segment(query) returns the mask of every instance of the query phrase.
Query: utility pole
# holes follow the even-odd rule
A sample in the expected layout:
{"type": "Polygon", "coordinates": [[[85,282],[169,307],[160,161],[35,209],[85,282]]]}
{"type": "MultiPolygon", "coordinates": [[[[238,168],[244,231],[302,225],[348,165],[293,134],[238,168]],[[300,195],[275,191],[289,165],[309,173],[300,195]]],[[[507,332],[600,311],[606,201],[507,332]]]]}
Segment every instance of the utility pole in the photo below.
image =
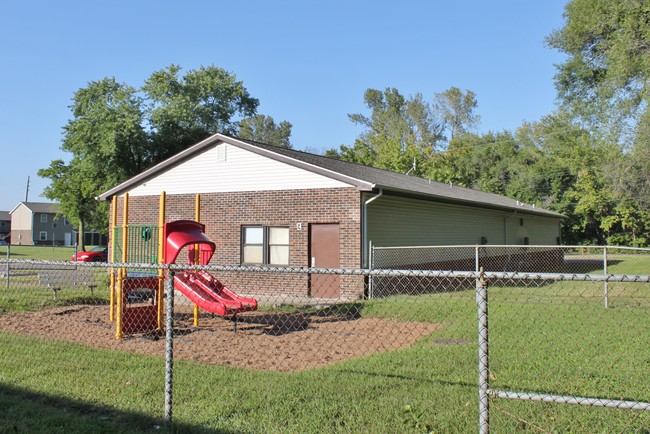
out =
{"type": "Polygon", "coordinates": [[[25,202],[28,202],[29,188],[30,180],[30,176],[28,176],[27,185],[26,189],[25,202]]]}

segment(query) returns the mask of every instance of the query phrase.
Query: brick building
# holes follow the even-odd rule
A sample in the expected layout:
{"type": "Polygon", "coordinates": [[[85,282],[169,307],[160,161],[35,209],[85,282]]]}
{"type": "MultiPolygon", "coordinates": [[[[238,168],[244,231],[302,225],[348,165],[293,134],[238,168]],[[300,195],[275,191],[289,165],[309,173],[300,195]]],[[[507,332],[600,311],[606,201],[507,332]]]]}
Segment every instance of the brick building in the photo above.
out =
{"type": "MultiPolygon", "coordinates": [[[[369,241],[381,246],[413,245],[494,244],[558,244],[562,215],[501,196],[346,162],[321,156],[216,134],[110,190],[99,196],[102,201],[118,196],[118,208],[122,207],[124,193],[129,193],[129,225],[157,224],[159,197],[164,190],[167,198],[166,221],[195,218],[195,194],[201,194],[201,222],[206,224],[206,235],[218,245],[211,263],[217,265],[261,265],[330,268],[358,268],[367,266],[369,241]]],[[[304,287],[292,290],[312,297],[353,299],[362,296],[363,286],[357,279],[341,277],[336,283],[328,276],[305,276],[304,287]]],[[[244,293],[254,294],[270,284],[246,281],[244,293]]]]}

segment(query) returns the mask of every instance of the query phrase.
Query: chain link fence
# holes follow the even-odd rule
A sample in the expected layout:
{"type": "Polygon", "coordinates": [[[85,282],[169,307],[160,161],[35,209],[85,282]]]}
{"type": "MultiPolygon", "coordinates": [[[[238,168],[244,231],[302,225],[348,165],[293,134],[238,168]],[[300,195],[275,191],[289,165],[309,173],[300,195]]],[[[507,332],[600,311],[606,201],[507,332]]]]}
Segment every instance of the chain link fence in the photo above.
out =
{"type": "MultiPolygon", "coordinates": [[[[487,432],[490,428],[495,432],[647,432],[650,428],[650,287],[643,255],[624,255],[605,272],[588,261],[604,257],[603,251],[589,252],[564,252],[563,261],[579,260],[582,272],[549,268],[519,271],[486,267],[483,275],[468,265],[434,270],[414,266],[426,262],[413,260],[410,269],[335,270],[315,269],[173,266],[10,260],[0,261],[0,397],[6,417],[0,418],[0,431],[49,432],[64,425],[67,432],[151,432],[172,422],[176,432],[487,432]],[[608,307],[603,302],[605,283],[608,287],[608,307]]],[[[476,261],[466,248],[447,251],[447,261],[476,261]]],[[[508,254],[496,249],[489,260],[504,265],[508,254]]]]}

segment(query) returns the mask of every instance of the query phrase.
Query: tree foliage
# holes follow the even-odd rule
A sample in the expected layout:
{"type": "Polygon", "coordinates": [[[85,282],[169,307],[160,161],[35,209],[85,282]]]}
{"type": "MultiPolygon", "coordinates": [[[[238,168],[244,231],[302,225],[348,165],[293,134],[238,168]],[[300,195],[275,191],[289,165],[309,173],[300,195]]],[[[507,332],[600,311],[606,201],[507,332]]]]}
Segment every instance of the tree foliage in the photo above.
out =
{"type": "Polygon", "coordinates": [[[564,15],[565,21],[564,27],[552,33],[547,39],[548,45],[563,52],[568,56],[566,61],[559,65],[555,81],[559,96],[565,105],[592,122],[617,127],[619,133],[629,125],[638,123],[648,109],[649,95],[648,82],[650,75],[650,2],[634,0],[572,0],[566,6],[564,15]]]}
{"type": "Polygon", "coordinates": [[[181,68],[175,64],[164,69],[154,72],[144,85],[143,90],[146,96],[148,121],[151,128],[151,139],[154,144],[154,158],[159,161],[169,157],[215,133],[236,134],[238,129],[238,115],[242,118],[254,116],[260,101],[251,97],[241,81],[237,80],[236,76],[216,66],[202,67],[197,70],[189,70],[184,76],[180,77],[181,68]]]}
{"type": "Polygon", "coordinates": [[[452,140],[465,133],[473,131],[477,126],[480,121],[480,116],[474,112],[478,105],[475,93],[470,90],[464,92],[456,87],[452,87],[443,92],[435,94],[435,109],[438,110],[445,126],[450,132],[452,140]]]}
{"type": "Polygon", "coordinates": [[[367,89],[364,96],[364,102],[371,115],[357,114],[347,115],[352,122],[365,128],[352,147],[341,145],[339,151],[330,150],[328,154],[345,160],[403,173],[422,174],[430,157],[439,147],[443,138],[441,123],[435,118],[431,105],[425,102],[420,93],[406,98],[395,88],[388,88],[382,91],[375,89],[367,89]]]}
{"type": "Polygon", "coordinates": [[[284,120],[277,125],[271,116],[257,115],[256,116],[242,120],[239,125],[239,137],[245,139],[286,148],[293,148],[290,140],[292,124],[284,120]]]}
{"type": "Polygon", "coordinates": [[[202,67],[197,70],[191,70],[181,77],[181,67],[173,65],[153,73],[140,90],[109,77],[92,83],[74,93],[71,106],[72,117],[65,126],[61,149],[71,155],[67,163],[61,159],[52,161],[50,166],[39,171],[38,175],[51,180],[43,195],[59,202],[61,212],[74,224],[79,225],[80,243],[83,247],[84,226],[90,225],[95,230],[105,231],[107,227],[106,205],[94,200],[97,195],[205,138],[215,133],[238,134],[241,119],[250,118],[244,123],[245,135],[249,131],[256,139],[269,137],[290,146],[291,123],[281,122],[277,127],[272,118],[265,116],[255,117],[259,101],[251,97],[241,81],[234,75],[216,66],[202,67]]]}
{"type": "Polygon", "coordinates": [[[72,154],[72,158],[68,164],[59,159],[52,162],[48,168],[39,170],[39,176],[50,179],[51,183],[44,191],[45,197],[58,201],[60,205],[60,212],[79,228],[79,244],[84,248],[83,236],[86,225],[90,225],[97,229],[106,227],[106,206],[102,207],[95,201],[95,197],[104,190],[137,173],[145,168],[149,162],[150,156],[147,151],[147,138],[142,126],[143,120],[141,101],[134,88],[118,83],[111,77],[92,83],[76,92],[70,107],[74,117],[64,128],[64,136],[61,149],[72,154]]]}
{"type": "MultiPolygon", "coordinates": [[[[607,141],[620,147],[616,155],[605,160],[600,167],[602,178],[600,190],[607,193],[611,200],[609,212],[601,218],[600,226],[610,234],[611,239],[634,244],[648,244],[648,204],[650,200],[650,165],[648,144],[650,121],[650,2],[635,0],[572,0],[565,6],[565,25],[547,38],[548,45],[565,53],[568,59],[557,67],[556,84],[561,103],[607,141]]],[[[589,193],[586,197],[596,197],[596,191],[589,193]]],[[[578,185],[584,186],[584,177],[578,185]]]]}

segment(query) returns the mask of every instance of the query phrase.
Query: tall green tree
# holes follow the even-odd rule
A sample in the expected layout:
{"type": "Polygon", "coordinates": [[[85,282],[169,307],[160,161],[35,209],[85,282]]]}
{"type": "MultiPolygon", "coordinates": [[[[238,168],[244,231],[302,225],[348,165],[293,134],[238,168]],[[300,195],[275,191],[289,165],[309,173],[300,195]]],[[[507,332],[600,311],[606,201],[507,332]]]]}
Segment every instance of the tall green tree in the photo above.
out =
{"type": "MultiPolygon", "coordinates": [[[[214,133],[238,134],[241,119],[254,117],[259,103],[232,74],[216,66],[202,67],[197,70],[191,70],[181,77],[181,67],[173,65],[153,73],[140,90],[110,78],[105,78],[75,92],[71,106],[72,118],[65,126],[61,149],[71,155],[67,163],[62,159],[53,160],[49,167],[40,170],[39,175],[52,181],[45,191],[45,196],[60,203],[60,210],[70,221],[79,226],[79,244],[83,245],[84,226],[103,231],[107,226],[107,215],[104,204],[99,204],[93,199],[99,194],[214,133]]],[[[276,138],[285,144],[289,143],[290,123],[282,122],[276,127],[271,119],[264,118],[260,125],[270,131],[275,127],[276,138]]],[[[251,121],[250,128],[256,129],[255,121],[251,121]]]]}
{"type": "Polygon", "coordinates": [[[239,137],[245,139],[287,148],[293,148],[290,140],[292,124],[286,121],[276,124],[272,117],[258,114],[256,116],[242,120],[239,125],[239,137]]]}
{"type": "Polygon", "coordinates": [[[201,67],[197,70],[190,70],[184,75],[180,76],[181,66],[171,65],[166,68],[153,73],[142,88],[146,98],[148,122],[153,146],[154,159],[159,161],[169,157],[215,133],[237,135],[239,120],[254,116],[260,101],[250,96],[242,81],[237,80],[235,75],[217,66],[201,67]]]}
{"type": "Polygon", "coordinates": [[[126,178],[135,174],[147,167],[150,161],[150,156],[147,150],[147,138],[142,125],[143,121],[142,102],[132,87],[116,82],[114,78],[107,78],[92,83],[76,92],[70,107],[74,116],[64,128],[64,136],[61,149],[72,154],[69,164],[59,159],[52,162],[48,168],[40,169],[38,175],[50,179],[51,183],[45,190],[45,197],[59,202],[61,212],[74,224],[78,225],[79,245],[85,249],[83,235],[88,224],[99,231],[107,226],[107,215],[95,200],[97,194],[115,185],[126,178]]]}
{"type": "Polygon", "coordinates": [[[620,244],[627,244],[637,246],[650,246],[650,119],[644,119],[638,126],[633,148],[626,152],[621,152],[620,157],[606,165],[604,169],[608,183],[607,188],[617,197],[616,213],[603,223],[614,228],[620,227],[613,238],[613,242],[620,244]]]}
{"type": "Polygon", "coordinates": [[[498,133],[490,132],[483,134],[466,133],[451,140],[448,145],[446,150],[436,153],[431,161],[427,177],[438,181],[500,194],[505,194],[511,178],[511,173],[516,164],[516,156],[518,145],[510,132],[504,131],[498,133]]]}
{"type": "Polygon", "coordinates": [[[426,170],[426,165],[434,152],[438,149],[443,138],[441,124],[435,119],[431,107],[419,93],[406,98],[396,88],[388,88],[383,91],[375,89],[367,89],[364,95],[364,103],[370,111],[369,115],[359,113],[347,115],[352,122],[365,128],[352,147],[341,145],[339,151],[330,150],[327,155],[334,156],[346,160],[402,173],[421,174],[426,170]]]}
{"type": "Polygon", "coordinates": [[[565,24],[547,38],[548,45],[566,54],[568,59],[559,65],[555,81],[561,101],[586,119],[598,124],[616,127],[616,133],[627,132],[628,126],[637,124],[648,110],[650,69],[650,2],[638,0],[572,0],[566,5],[564,14],[565,24]]]}
{"type": "MultiPolygon", "coordinates": [[[[603,220],[615,212],[616,198],[608,188],[604,169],[609,162],[617,160],[621,150],[615,145],[592,133],[567,113],[562,111],[544,117],[538,122],[525,123],[515,133],[522,150],[529,150],[538,154],[535,164],[520,164],[516,170],[520,198],[525,195],[537,204],[569,216],[563,227],[563,239],[568,243],[604,243],[611,234],[611,227],[602,224],[603,220]]],[[[512,187],[508,193],[514,193],[512,187]]]]}
{"type": "Polygon", "coordinates": [[[480,121],[480,116],[474,112],[478,105],[475,93],[470,90],[463,91],[456,87],[451,87],[443,92],[435,94],[435,102],[434,107],[439,112],[444,124],[444,128],[450,130],[451,140],[458,137],[463,134],[473,131],[478,125],[480,121]]]}
{"type": "Polygon", "coordinates": [[[97,187],[92,181],[95,174],[88,166],[77,160],[67,164],[61,160],[54,160],[48,168],[40,169],[38,175],[45,178],[49,178],[51,182],[44,190],[44,196],[58,201],[59,205],[58,212],[67,217],[71,224],[77,226],[78,236],[77,243],[82,251],[86,249],[85,242],[83,235],[88,227],[101,230],[106,223],[107,209],[106,204],[98,204],[93,193],[97,187]]]}
{"type": "Polygon", "coordinates": [[[646,243],[648,238],[648,213],[647,205],[650,201],[648,147],[650,116],[650,2],[634,0],[571,0],[564,10],[565,25],[546,38],[548,45],[566,54],[566,61],[559,65],[555,80],[558,93],[563,106],[578,116],[591,127],[594,132],[620,146],[619,156],[606,162],[601,169],[605,179],[603,186],[615,199],[614,213],[603,218],[602,225],[611,233],[616,232],[616,239],[636,243],[646,243]]]}

